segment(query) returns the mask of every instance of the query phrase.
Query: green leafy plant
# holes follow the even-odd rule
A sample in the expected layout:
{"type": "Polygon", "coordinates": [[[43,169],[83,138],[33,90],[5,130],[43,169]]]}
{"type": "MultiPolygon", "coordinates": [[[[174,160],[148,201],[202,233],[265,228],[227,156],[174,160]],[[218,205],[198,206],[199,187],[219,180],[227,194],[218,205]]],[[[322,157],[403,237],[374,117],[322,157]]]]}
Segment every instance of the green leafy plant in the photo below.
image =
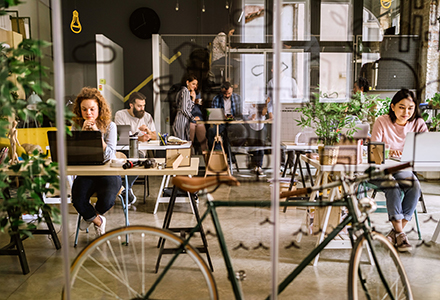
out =
{"type": "Polygon", "coordinates": [[[343,128],[347,128],[347,136],[351,137],[356,130],[355,123],[347,118],[346,112],[348,108],[348,103],[322,102],[318,99],[328,98],[318,90],[318,92],[313,94],[310,102],[305,103],[300,107],[294,110],[301,113],[300,119],[295,121],[303,128],[309,127],[314,129],[319,141],[325,145],[333,145],[339,142],[341,137],[341,131],[343,128]]]}
{"type": "MultiPolygon", "coordinates": [[[[429,114],[426,111],[422,113],[422,116],[424,120],[427,124],[429,128],[430,131],[438,131],[440,128],[440,114],[436,114],[431,116],[431,119],[429,114]]],[[[429,104],[430,109],[435,110],[436,110],[440,109],[440,93],[436,93],[432,98],[427,101],[429,104]]]]}
{"type": "MultiPolygon", "coordinates": [[[[41,195],[54,192],[59,186],[58,168],[57,164],[47,160],[47,155],[34,151],[31,155],[24,154],[21,161],[12,165],[7,158],[0,166],[2,170],[0,177],[0,229],[3,233],[7,230],[11,234],[23,234],[31,235],[31,230],[36,228],[37,224],[41,221],[41,212],[48,213],[57,221],[58,217],[58,210],[44,203],[41,195]],[[35,223],[29,223],[25,225],[21,217],[24,213],[39,216],[35,223]]],[[[0,46],[0,137],[6,137],[11,127],[10,123],[16,119],[25,120],[29,117],[34,118],[41,123],[44,116],[48,117],[51,121],[55,121],[56,102],[52,99],[38,103],[36,111],[27,109],[28,102],[17,97],[18,88],[15,81],[22,87],[28,96],[33,91],[42,96],[44,91],[52,88],[42,79],[46,76],[45,72],[46,68],[41,65],[38,60],[23,59],[26,57],[38,58],[42,56],[42,48],[49,46],[47,42],[31,40],[25,40],[14,49],[5,47],[2,42],[0,46]]],[[[66,118],[71,119],[72,113],[67,111],[66,118]]],[[[12,4],[17,1],[7,1],[12,4]]]]}
{"type": "Polygon", "coordinates": [[[373,110],[377,104],[377,100],[378,96],[374,95],[363,94],[359,92],[351,96],[347,110],[347,115],[357,116],[361,121],[366,122],[373,123],[374,121],[375,114],[373,110]]]}
{"type": "Polygon", "coordinates": [[[375,117],[378,117],[382,115],[388,114],[390,105],[392,99],[388,97],[384,98],[386,99],[376,99],[377,105],[377,109],[375,113],[375,117]]]}

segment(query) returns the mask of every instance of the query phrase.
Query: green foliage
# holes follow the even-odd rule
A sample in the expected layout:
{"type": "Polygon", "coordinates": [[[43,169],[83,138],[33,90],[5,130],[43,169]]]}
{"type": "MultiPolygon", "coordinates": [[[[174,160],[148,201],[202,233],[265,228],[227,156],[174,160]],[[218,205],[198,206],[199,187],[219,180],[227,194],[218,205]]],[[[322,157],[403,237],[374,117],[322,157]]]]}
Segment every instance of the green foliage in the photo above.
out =
{"type": "Polygon", "coordinates": [[[376,104],[377,106],[377,101],[378,95],[373,95],[363,94],[359,92],[351,96],[351,98],[347,110],[347,115],[351,115],[356,116],[362,121],[367,121],[372,123],[374,118],[374,114],[373,109],[376,104]]]}
{"type": "Polygon", "coordinates": [[[382,115],[388,114],[390,105],[392,99],[388,97],[384,98],[386,99],[377,99],[377,105],[378,107],[375,114],[375,117],[378,117],[382,115]]]}
{"type": "MultiPolygon", "coordinates": [[[[430,115],[426,112],[423,113],[422,116],[425,121],[425,122],[430,121],[431,122],[426,124],[429,126],[429,131],[439,131],[440,129],[440,113],[439,115],[437,110],[437,114],[432,116],[430,120],[428,120],[430,115]]],[[[435,93],[435,94],[432,98],[427,101],[429,104],[430,108],[436,110],[440,109],[440,93],[435,93]]]]}
{"type": "Polygon", "coordinates": [[[356,130],[354,122],[350,121],[346,116],[346,112],[348,108],[348,103],[320,102],[319,98],[327,98],[319,90],[318,93],[314,93],[311,100],[294,110],[301,113],[300,119],[295,121],[303,128],[309,127],[313,128],[320,141],[326,145],[333,145],[339,142],[341,130],[344,128],[348,128],[347,135],[351,137],[356,130]]]}
{"type": "MultiPolygon", "coordinates": [[[[43,202],[42,195],[50,192],[53,193],[55,188],[59,188],[58,165],[49,161],[47,155],[41,154],[36,151],[30,155],[22,155],[22,161],[12,165],[7,158],[0,166],[3,171],[0,174],[0,230],[16,233],[31,235],[31,230],[37,225],[29,223],[25,227],[21,217],[24,213],[39,215],[42,210],[53,216],[55,220],[59,220],[59,211],[43,202]],[[20,183],[17,188],[14,181],[19,178],[20,183]]],[[[27,108],[27,101],[19,98],[17,93],[18,89],[12,79],[15,75],[17,81],[28,95],[33,91],[42,96],[44,91],[52,88],[44,80],[46,68],[41,65],[38,59],[34,60],[24,59],[24,57],[38,58],[42,56],[42,48],[51,45],[46,42],[31,40],[25,40],[16,49],[6,48],[0,43],[0,136],[6,136],[10,127],[9,120],[19,119],[24,120],[29,117],[37,119],[41,124],[44,115],[55,122],[56,102],[51,99],[38,103],[36,112],[27,108]]],[[[5,0],[11,5],[19,2],[12,0],[5,0]]],[[[67,117],[71,119],[72,114],[68,112],[67,117]]],[[[37,223],[43,221],[38,217],[37,223]]]]}

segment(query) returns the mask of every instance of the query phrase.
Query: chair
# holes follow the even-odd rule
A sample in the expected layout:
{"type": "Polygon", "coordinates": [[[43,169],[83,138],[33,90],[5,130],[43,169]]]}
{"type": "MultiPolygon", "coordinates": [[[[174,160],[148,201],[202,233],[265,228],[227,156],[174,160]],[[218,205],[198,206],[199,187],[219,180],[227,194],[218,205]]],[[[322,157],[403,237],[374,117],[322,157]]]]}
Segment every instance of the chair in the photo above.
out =
{"type": "MultiPolygon", "coordinates": [[[[75,236],[74,247],[76,247],[78,242],[78,238],[80,229],[81,216],[78,212],[77,224],[75,236]]],[[[124,212],[126,210],[124,198],[123,198],[121,193],[122,193],[123,188],[122,186],[117,195],[117,196],[121,201],[124,212]]],[[[97,202],[97,196],[95,192],[90,198],[90,202],[93,204],[97,202]]],[[[116,152],[116,157],[125,159],[127,158],[124,154],[120,152],[116,152]]],[[[71,178],[69,181],[71,187],[73,185],[73,181],[72,176],[68,176],[71,178]]],[[[88,229],[86,229],[86,233],[89,233],[88,229]]]]}
{"type": "MultiPolygon", "coordinates": [[[[380,188],[377,186],[371,183],[367,182],[362,182],[358,187],[358,192],[357,194],[359,199],[360,194],[363,192],[365,197],[367,196],[367,192],[369,189],[373,189],[373,193],[371,197],[374,200],[378,192],[382,192],[380,188]]],[[[377,213],[387,213],[386,202],[387,201],[376,201],[377,207],[378,208],[374,211],[377,213]]],[[[420,240],[422,239],[421,234],[418,216],[417,209],[417,207],[414,212],[414,216],[416,224],[418,236],[419,241],[420,240]]],[[[401,200],[404,196],[402,191],[401,200]]]]}
{"type": "MultiPolygon", "coordinates": [[[[146,201],[146,197],[150,197],[149,180],[148,176],[144,176],[143,178],[139,178],[133,183],[136,184],[142,184],[144,185],[143,202],[145,205],[146,201]]],[[[122,159],[127,159],[127,157],[124,153],[117,151],[116,153],[116,157],[122,159]]]]}
{"type": "MultiPolygon", "coordinates": [[[[75,236],[74,247],[76,247],[78,242],[78,238],[80,229],[81,216],[78,212],[77,224],[75,236]]],[[[122,186],[117,195],[117,196],[121,201],[124,212],[126,208],[125,206],[125,202],[123,197],[122,196],[122,186]]],[[[95,195],[94,193],[90,199],[90,202],[93,204],[97,202],[96,192],[95,195]]],[[[87,234],[89,232],[87,228],[86,231],[87,234]]]]}

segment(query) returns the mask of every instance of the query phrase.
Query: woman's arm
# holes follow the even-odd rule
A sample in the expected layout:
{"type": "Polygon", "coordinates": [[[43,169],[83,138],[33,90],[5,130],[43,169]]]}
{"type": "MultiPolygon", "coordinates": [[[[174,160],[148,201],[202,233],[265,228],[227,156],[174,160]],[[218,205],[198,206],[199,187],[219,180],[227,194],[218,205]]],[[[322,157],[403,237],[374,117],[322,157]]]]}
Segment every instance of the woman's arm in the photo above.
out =
{"type": "Polygon", "coordinates": [[[192,101],[190,97],[190,94],[188,90],[186,90],[182,93],[181,98],[182,96],[181,107],[181,111],[185,117],[189,119],[190,121],[195,122],[195,119],[191,112],[192,108],[192,101]]]}
{"type": "Polygon", "coordinates": [[[109,128],[106,134],[104,134],[102,142],[103,143],[104,155],[104,159],[107,160],[115,157],[116,150],[117,136],[117,130],[115,122],[111,122],[109,126],[109,128]]]}

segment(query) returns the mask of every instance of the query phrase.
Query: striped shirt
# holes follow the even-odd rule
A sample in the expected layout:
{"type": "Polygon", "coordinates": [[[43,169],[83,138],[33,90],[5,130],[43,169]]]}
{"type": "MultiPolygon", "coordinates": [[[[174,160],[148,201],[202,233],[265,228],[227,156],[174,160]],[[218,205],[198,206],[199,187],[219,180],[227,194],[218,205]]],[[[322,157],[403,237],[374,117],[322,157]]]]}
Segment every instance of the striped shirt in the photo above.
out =
{"type": "Polygon", "coordinates": [[[195,122],[194,117],[191,113],[195,103],[191,100],[190,93],[186,86],[183,86],[179,91],[176,96],[176,100],[178,111],[176,117],[174,121],[173,128],[174,136],[175,136],[181,139],[189,141],[190,139],[190,122],[195,122]]]}

